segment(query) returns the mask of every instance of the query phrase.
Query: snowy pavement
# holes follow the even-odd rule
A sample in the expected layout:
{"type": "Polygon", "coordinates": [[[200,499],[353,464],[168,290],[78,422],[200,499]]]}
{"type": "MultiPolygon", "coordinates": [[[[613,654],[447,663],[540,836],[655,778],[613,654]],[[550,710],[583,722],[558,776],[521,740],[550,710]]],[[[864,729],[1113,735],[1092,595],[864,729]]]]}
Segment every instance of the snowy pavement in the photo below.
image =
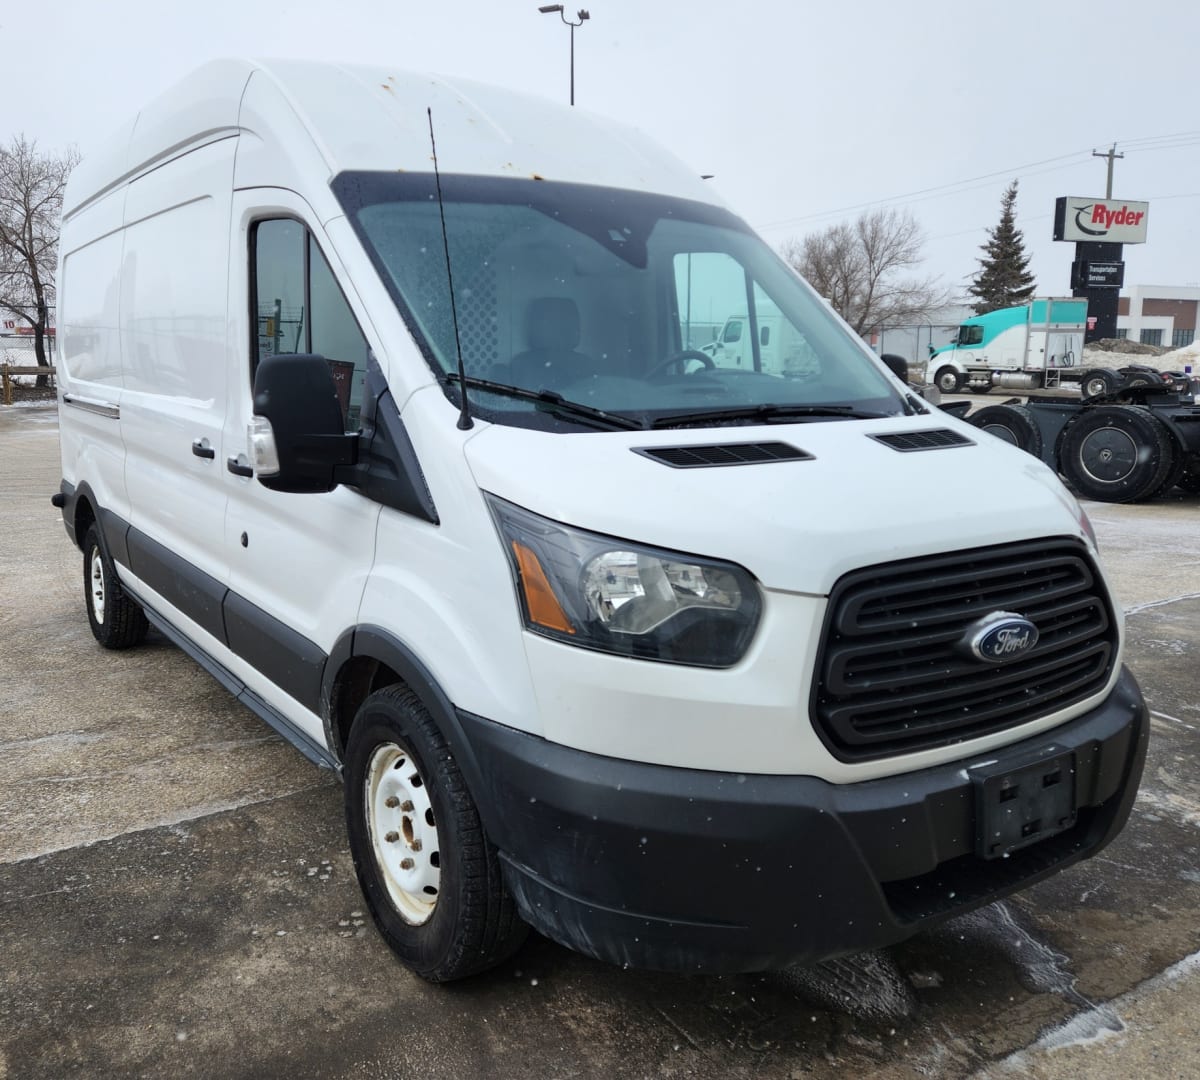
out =
{"type": "Polygon", "coordinates": [[[618,970],[535,939],[498,971],[450,988],[428,987],[395,964],[365,917],[345,842],[340,787],[264,727],[183,654],[159,639],[126,654],[104,653],[91,639],[82,603],[79,560],[47,498],[58,486],[56,413],[45,408],[0,411],[0,673],[0,933],[0,1080],[79,1076],[348,1077],[802,1077],[1192,1077],[1200,1068],[1200,496],[1179,496],[1144,506],[1088,505],[1119,600],[1129,609],[1127,660],[1142,683],[1153,713],[1151,747],[1142,791],[1126,832],[1102,854],[1021,894],[877,954],[762,976],[691,978],[618,970]]]}

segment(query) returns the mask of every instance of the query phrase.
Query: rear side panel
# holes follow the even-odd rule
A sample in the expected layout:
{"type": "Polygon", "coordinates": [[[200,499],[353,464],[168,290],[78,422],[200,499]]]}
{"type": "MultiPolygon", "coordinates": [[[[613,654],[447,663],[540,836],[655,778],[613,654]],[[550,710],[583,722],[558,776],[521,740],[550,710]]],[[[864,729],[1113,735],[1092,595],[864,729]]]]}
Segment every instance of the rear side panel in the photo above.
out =
{"type": "Polygon", "coordinates": [[[121,295],[121,334],[125,393],[121,420],[128,454],[126,475],[133,525],[217,581],[227,580],[227,559],[223,546],[225,464],[218,454],[226,409],[227,347],[227,250],[235,139],[228,138],[186,154],[136,180],[128,189],[121,295]]]}
{"type": "Polygon", "coordinates": [[[76,487],[87,484],[101,504],[127,516],[128,502],[124,473],[124,448],[119,419],[123,393],[119,317],[124,189],[118,189],[65,218],[62,231],[58,297],[60,337],[59,377],[63,403],[60,420],[63,479],[76,487]]]}

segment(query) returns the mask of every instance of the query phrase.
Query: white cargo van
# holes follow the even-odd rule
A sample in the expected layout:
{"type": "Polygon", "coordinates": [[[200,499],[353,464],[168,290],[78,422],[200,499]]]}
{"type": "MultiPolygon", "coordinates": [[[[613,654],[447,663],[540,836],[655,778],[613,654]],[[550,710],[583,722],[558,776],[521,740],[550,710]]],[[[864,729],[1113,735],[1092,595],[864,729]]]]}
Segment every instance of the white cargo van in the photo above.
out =
{"type": "Polygon", "coordinates": [[[356,872],[379,932],[413,970],[440,981],[499,963],[532,927],[567,946],[616,963],[685,971],[751,971],[881,946],[1014,890],[1101,849],[1125,823],[1143,767],[1148,713],[1121,660],[1122,624],[1080,507],[1041,462],[919,401],[694,173],[633,131],[595,117],[469,83],[331,64],[225,61],[203,68],[147,108],[76,168],[65,201],[60,273],[62,484],[54,499],[82,556],[88,618],[102,646],[134,647],[152,624],[315,761],[340,772],[356,872]],[[819,361],[807,375],[724,365],[682,345],[688,317],[714,324],[770,306],[819,361]],[[432,168],[430,108],[441,172],[432,168]]]}

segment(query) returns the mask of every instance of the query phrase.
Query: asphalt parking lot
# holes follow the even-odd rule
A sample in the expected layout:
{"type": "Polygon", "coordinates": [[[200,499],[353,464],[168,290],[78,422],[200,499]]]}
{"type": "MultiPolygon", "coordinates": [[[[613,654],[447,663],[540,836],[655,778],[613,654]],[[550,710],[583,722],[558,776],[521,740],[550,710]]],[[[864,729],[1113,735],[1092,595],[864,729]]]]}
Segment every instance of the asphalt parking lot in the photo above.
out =
{"type": "Polygon", "coordinates": [[[273,734],[182,653],[158,637],[128,654],[107,653],[93,642],[83,610],[80,562],[48,500],[60,481],[54,408],[0,410],[0,844],[0,1080],[50,1077],[802,1077],[1195,1077],[1200,1071],[1200,496],[1178,495],[1140,506],[1088,505],[1119,600],[1129,610],[1127,660],[1142,684],[1155,718],[1145,781],[1128,828],[1103,854],[1019,895],[881,953],[811,969],[756,976],[689,978],[614,969],[535,938],[498,971],[449,988],[426,985],[395,963],[365,916],[346,846],[339,785],[273,734]]]}

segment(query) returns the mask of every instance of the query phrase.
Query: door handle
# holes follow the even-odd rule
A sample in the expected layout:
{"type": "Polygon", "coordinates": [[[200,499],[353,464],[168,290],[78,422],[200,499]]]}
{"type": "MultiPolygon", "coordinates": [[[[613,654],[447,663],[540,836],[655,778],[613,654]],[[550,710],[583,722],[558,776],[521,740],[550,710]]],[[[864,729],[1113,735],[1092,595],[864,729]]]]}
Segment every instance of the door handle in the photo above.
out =
{"type": "Polygon", "coordinates": [[[195,439],[192,444],[192,452],[195,456],[206,459],[214,459],[216,455],[215,449],[209,444],[207,439],[195,439]]]}
{"type": "Polygon", "coordinates": [[[254,471],[252,467],[243,463],[236,457],[231,457],[227,459],[227,470],[232,474],[243,477],[253,477],[254,471]]]}

